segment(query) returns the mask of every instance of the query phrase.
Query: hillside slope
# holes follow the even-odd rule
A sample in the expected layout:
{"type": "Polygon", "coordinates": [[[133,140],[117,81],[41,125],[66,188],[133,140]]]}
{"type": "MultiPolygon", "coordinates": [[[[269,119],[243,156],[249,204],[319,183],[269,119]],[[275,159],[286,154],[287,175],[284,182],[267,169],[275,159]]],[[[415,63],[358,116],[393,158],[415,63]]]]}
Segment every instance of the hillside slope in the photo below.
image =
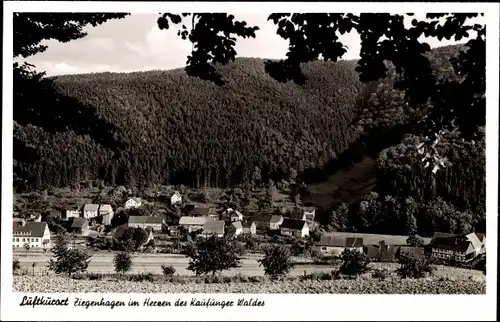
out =
{"type": "MultiPolygon", "coordinates": [[[[304,73],[308,79],[303,87],[290,83],[278,83],[264,72],[264,59],[240,58],[233,63],[219,68],[227,84],[219,87],[209,82],[187,76],[183,70],[138,72],[132,73],[105,73],[61,76],[46,80],[45,88],[34,91],[33,95],[18,102],[14,114],[14,151],[15,181],[25,187],[64,186],[84,180],[103,179],[108,183],[132,186],[143,186],[156,183],[183,184],[196,187],[204,185],[223,187],[242,182],[266,181],[270,178],[281,179],[293,167],[301,174],[307,170],[320,170],[343,153],[361,136],[353,125],[359,118],[363,96],[370,96],[370,90],[358,80],[355,61],[341,61],[336,63],[317,61],[304,65],[304,73]]],[[[434,50],[431,56],[440,66],[448,60],[441,57],[456,53],[456,48],[434,50]]]]}

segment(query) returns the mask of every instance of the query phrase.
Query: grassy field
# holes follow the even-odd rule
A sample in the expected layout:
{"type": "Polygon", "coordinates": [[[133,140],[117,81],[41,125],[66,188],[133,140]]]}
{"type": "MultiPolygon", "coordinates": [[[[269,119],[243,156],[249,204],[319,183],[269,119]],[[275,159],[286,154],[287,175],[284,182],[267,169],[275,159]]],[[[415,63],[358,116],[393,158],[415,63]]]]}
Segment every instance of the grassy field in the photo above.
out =
{"type": "Polygon", "coordinates": [[[78,292],[91,293],[100,292],[123,293],[253,293],[279,293],[322,294],[326,293],[339,294],[486,294],[486,284],[483,279],[471,277],[467,278],[430,278],[415,280],[401,280],[393,275],[382,282],[367,276],[356,279],[324,280],[313,280],[301,281],[295,278],[284,281],[275,282],[261,279],[245,282],[206,283],[201,279],[194,279],[190,282],[161,282],[157,280],[150,282],[137,282],[120,280],[111,278],[103,280],[76,280],[63,277],[45,276],[14,276],[14,292],[78,292]]]}

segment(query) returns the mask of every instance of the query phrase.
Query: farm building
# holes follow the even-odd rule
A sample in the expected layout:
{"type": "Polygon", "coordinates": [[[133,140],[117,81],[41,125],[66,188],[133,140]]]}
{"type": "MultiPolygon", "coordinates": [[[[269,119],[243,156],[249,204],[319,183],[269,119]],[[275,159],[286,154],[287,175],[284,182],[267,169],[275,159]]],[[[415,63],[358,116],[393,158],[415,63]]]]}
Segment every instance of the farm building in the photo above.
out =
{"type": "Polygon", "coordinates": [[[88,230],[89,228],[89,221],[85,218],[73,218],[72,221],[70,228],[71,231],[76,233],[80,234],[88,230]]]}
{"type": "Polygon", "coordinates": [[[315,208],[313,207],[303,207],[302,209],[304,213],[305,219],[306,221],[310,222],[314,221],[315,217],[315,208]]]}
{"type": "Polygon", "coordinates": [[[222,213],[222,217],[224,220],[232,222],[237,221],[242,221],[243,219],[243,214],[239,211],[229,208],[222,213]]]}
{"type": "Polygon", "coordinates": [[[464,235],[455,235],[447,237],[434,237],[431,244],[432,252],[432,256],[437,259],[447,260],[452,259],[462,262],[467,262],[472,260],[481,254],[483,250],[483,244],[475,233],[464,235]]]}
{"type": "Polygon", "coordinates": [[[99,215],[98,211],[99,209],[99,205],[97,204],[85,204],[83,210],[83,217],[89,219],[97,217],[99,215]]]}
{"type": "Polygon", "coordinates": [[[243,221],[242,223],[243,233],[248,234],[255,235],[256,233],[256,226],[254,222],[252,221],[243,221]]]}

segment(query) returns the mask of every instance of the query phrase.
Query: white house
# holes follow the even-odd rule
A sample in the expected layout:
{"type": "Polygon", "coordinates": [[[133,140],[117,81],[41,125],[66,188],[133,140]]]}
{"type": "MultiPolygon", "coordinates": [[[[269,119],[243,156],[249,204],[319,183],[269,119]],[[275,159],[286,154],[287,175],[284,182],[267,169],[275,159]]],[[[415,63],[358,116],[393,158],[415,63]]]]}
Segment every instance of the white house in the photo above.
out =
{"type": "Polygon", "coordinates": [[[36,248],[43,249],[45,245],[45,247],[50,247],[50,237],[51,239],[50,231],[46,222],[27,222],[22,226],[14,227],[13,232],[13,247],[16,248],[23,247],[27,242],[31,248],[36,248]]]}
{"type": "Polygon", "coordinates": [[[225,232],[225,223],[224,221],[214,220],[207,220],[204,225],[203,230],[201,236],[208,237],[214,235],[218,237],[223,237],[225,232]]]}
{"type": "Polygon", "coordinates": [[[239,221],[243,221],[243,214],[240,212],[231,208],[228,208],[228,209],[224,211],[222,215],[225,221],[226,220],[232,222],[239,221]]]}
{"type": "Polygon", "coordinates": [[[296,220],[287,218],[286,217],[280,227],[281,236],[282,235],[299,237],[302,238],[309,235],[309,227],[306,221],[302,220],[296,220]]]}
{"type": "Polygon", "coordinates": [[[304,207],[302,208],[305,218],[305,220],[310,222],[314,221],[315,217],[315,208],[313,207],[304,207]]]}
{"type": "Polygon", "coordinates": [[[113,217],[114,213],[111,205],[107,204],[101,204],[99,208],[99,213],[98,213],[102,218],[102,223],[106,225],[110,225],[111,221],[111,220],[113,217]]]}
{"type": "Polygon", "coordinates": [[[73,205],[66,208],[65,213],[65,219],[82,217],[81,216],[81,214],[80,207],[77,205],[73,205]]]}
{"type": "Polygon", "coordinates": [[[99,215],[98,211],[99,209],[99,205],[97,204],[85,204],[83,209],[83,213],[84,217],[85,218],[89,219],[97,217],[99,215]]]}
{"type": "Polygon", "coordinates": [[[182,198],[181,194],[177,191],[175,191],[173,195],[171,197],[171,204],[174,205],[182,202],[182,198]]]}
{"type": "Polygon", "coordinates": [[[125,209],[136,208],[140,207],[142,204],[142,200],[139,198],[135,198],[135,197],[127,200],[125,204],[125,209]]]}

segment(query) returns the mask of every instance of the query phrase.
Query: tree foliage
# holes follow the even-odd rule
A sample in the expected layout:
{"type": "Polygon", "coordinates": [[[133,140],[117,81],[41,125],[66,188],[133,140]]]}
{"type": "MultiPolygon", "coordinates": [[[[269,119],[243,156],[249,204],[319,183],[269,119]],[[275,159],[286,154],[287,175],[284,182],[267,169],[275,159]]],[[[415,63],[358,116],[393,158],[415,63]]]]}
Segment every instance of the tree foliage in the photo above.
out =
{"type": "Polygon", "coordinates": [[[265,274],[269,276],[274,279],[280,278],[285,276],[293,269],[295,265],[291,257],[290,249],[284,245],[273,244],[275,245],[268,246],[263,249],[264,254],[263,258],[258,260],[259,266],[263,266],[265,274]]]}
{"type": "Polygon", "coordinates": [[[115,254],[113,261],[115,269],[116,272],[122,274],[127,272],[131,270],[132,266],[132,260],[129,252],[120,252],[115,254]]]}
{"type": "Polygon", "coordinates": [[[402,278],[424,278],[427,274],[431,274],[435,271],[435,267],[430,260],[426,257],[419,257],[412,255],[402,255],[399,261],[400,266],[397,270],[397,274],[402,278]]]}
{"type": "Polygon", "coordinates": [[[238,253],[239,248],[235,239],[221,238],[215,236],[211,236],[206,238],[198,238],[195,245],[194,249],[187,254],[190,258],[188,269],[192,271],[197,275],[212,273],[214,275],[219,272],[233,268],[240,267],[241,259],[238,253]]]}
{"type": "Polygon", "coordinates": [[[84,249],[68,248],[68,240],[66,235],[61,234],[56,236],[55,244],[52,248],[53,258],[49,260],[48,266],[49,270],[53,271],[57,274],[66,274],[70,276],[75,273],[78,273],[86,271],[90,262],[91,257],[84,249]]]}
{"type": "Polygon", "coordinates": [[[366,254],[357,250],[353,249],[345,249],[341,255],[342,263],[340,267],[340,273],[350,276],[355,276],[360,275],[368,271],[368,265],[370,261],[366,254]]]}

